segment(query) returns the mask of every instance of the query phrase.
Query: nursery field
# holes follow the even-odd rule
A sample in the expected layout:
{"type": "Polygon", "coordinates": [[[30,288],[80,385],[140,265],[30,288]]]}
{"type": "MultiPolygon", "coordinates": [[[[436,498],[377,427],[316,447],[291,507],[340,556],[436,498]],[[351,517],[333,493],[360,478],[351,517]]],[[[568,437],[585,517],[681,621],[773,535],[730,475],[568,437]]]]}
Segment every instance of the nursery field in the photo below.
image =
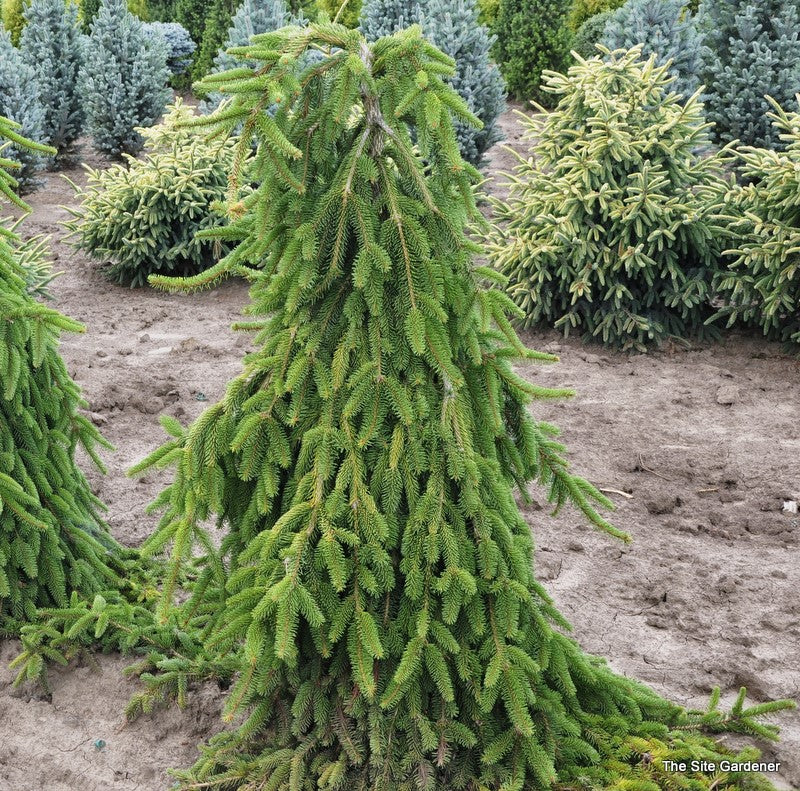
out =
{"type": "MultiPolygon", "coordinates": [[[[549,519],[541,492],[531,491],[535,504],[522,506],[537,542],[536,571],[585,650],[607,657],[613,670],[640,679],[679,704],[702,706],[714,685],[721,685],[726,704],[743,684],[754,702],[800,695],[800,517],[782,511],[784,500],[800,500],[800,359],[754,335],[726,334],[722,342],[664,346],[645,355],[628,355],[581,343],[552,330],[523,333],[527,345],[560,355],[559,364],[518,366],[517,371],[532,383],[577,390],[572,400],[536,403],[536,417],[567,427],[564,437],[574,469],[601,488],[618,506],[613,522],[634,538],[627,546],[586,526],[573,510],[549,519]]],[[[134,480],[125,471],[163,441],[158,416],[168,414],[187,424],[222,395],[226,383],[238,372],[250,339],[229,329],[247,301],[246,285],[236,280],[210,292],[186,296],[111,285],[88,259],[63,242],[64,205],[74,200],[71,188],[56,174],[48,173],[46,186],[28,198],[34,209],[24,232],[52,234],[56,270],[65,272],[51,285],[57,309],[87,324],[85,335],[64,335],[60,351],[90,405],[91,419],[120,451],[104,454],[109,474],[89,473],[93,490],[108,506],[107,521],[116,539],[138,546],[157,524],[144,510],[168,479],[152,473],[134,480]]],[[[219,729],[223,691],[213,684],[192,690],[186,710],[161,710],[125,726],[121,711],[138,686],[120,673],[129,661],[119,656],[88,657],[66,669],[51,670],[52,700],[13,690],[7,664],[20,645],[11,640],[0,643],[0,791],[163,791],[171,786],[165,770],[193,763],[197,744],[219,729]]],[[[800,788],[800,716],[792,711],[781,714],[782,741],[764,747],[764,757],[782,762],[780,774],[771,776],[779,788],[800,788]]],[[[519,122],[510,112],[500,118],[505,140],[521,148],[519,122]]],[[[498,145],[491,150],[490,176],[513,166],[511,156],[498,145]]],[[[67,174],[80,184],[83,173],[74,169],[67,174]]]]}

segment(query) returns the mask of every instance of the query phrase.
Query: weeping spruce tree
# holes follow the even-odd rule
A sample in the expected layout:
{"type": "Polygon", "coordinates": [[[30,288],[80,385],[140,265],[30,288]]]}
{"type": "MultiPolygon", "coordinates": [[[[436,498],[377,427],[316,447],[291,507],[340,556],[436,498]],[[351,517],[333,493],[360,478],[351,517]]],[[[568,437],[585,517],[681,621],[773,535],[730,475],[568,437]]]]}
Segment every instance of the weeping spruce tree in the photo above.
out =
{"type": "MultiPolygon", "coordinates": [[[[86,597],[101,589],[126,587],[120,576],[123,550],[111,539],[100,517],[101,506],[73,458],[80,445],[100,467],[95,447],[106,443],[79,410],[85,404],[57,349],[60,331],[82,331],[82,326],[41,304],[28,294],[26,278],[12,232],[0,224],[0,632],[16,633],[22,623],[36,618],[37,607],[66,606],[72,591],[86,597]]],[[[12,141],[21,148],[33,148],[49,155],[56,152],[19,136],[19,127],[0,116],[0,142],[12,141]]],[[[0,193],[23,210],[27,208],[14,194],[16,184],[8,170],[14,163],[0,157],[0,193]]]]}
{"type": "MultiPolygon", "coordinates": [[[[204,88],[231,94],[234,100],[209,121],[225,131],[241,128],[240,157],[257,141],[257,190],[230,205],[231,223],[223,233],[237,248],[214,268],[185,281],[151,278],[165,288],[200,288],[234,272],[253,278],[250,328],[258,331],[257,348],[222,398],[185,431],[168,421],[174,438],[138,467],[173,465],[175,480],[159,500],[166,513],[144,551],[171,550],[159,616],[203,625],[204,663],[235,659],[237,673],[224,716],[240,726],[213,739],[194,768],[178,774],[184,787],[283,791],[452,789],[653,788],[666,776],[659,757],[720,756],[725,749],[699,733],[702,727],[774,734],[749,715],[781,706],[771,703],[742,713],[742,694],[732,714],[691,715],[581,652],[533,572],[531,532],[513,498],[513,487],[539,481],[555,504],[574,503],[599,527],[615,532],[592,508],[604,498],[591,485],[569,472],[552,427],[529,416],[530,402],[564,394],[527,383],[511,370],[516,359],[553,359],[523,348],[505,316],[514,307],[502,292],[482,285],[495,275],[472,265],[479,248],[464,231],[480,221],[471,188],[479,173],[460,159],[451,116],[473,122],[457,94],[443,82],[454,63],[423,39],[417,26],[370,44],[343,25],[325,24],[261,34],[235,53],[260,66],[207,77],[204,88]],[[214,514],[225,531],[219,550],[204,527],[214,514]],[[196,581],[188,597],[174,598],[180,578],[189,570],[196,581]],[[309,48],[325,54],[300,70],[297,62],[309,48]]],[[[739,772],[692,788],[745,788],[753,776],[739,772]]]]}

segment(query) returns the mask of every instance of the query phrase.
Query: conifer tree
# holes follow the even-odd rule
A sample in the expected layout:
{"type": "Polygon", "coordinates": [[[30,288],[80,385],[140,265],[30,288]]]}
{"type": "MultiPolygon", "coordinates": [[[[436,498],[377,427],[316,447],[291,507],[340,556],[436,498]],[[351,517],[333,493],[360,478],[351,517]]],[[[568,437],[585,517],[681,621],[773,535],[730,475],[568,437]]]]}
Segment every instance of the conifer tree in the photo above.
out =
{"type": "Polygon", "coordinates": [[[232,23],[232,19],[237,7],[237,0],[213,0],[210,7],[206,9],[202,38],[194,60],[191,72],[193,80],[198,80],[205,76],[210,70],[215,57],[225,41],[226,34],[232,23]]]}
{"type": "Polygon", "coordinates": [[[577,32],[584,24],[597,15],[616,10],[625,4],[625,0],[573,0],[568,19],[569,26],[572,30],[577,32]]]}
{"type": "Polygon", "coordinates": [[[206,0],[176,0],[175,15],[175,20],[188,30],[192,38],[198,46],[201,43],[205,24],[205,15],[208,5],[206,0]]]}
{"type": "Polygon", "coordinates": [[[360,29],[368,40],[374,41],[383,36],[388,36],[419,22],[425,5],[425,1],[417,0],[365,0],[362,6],[361,13],[360,29]]]}
{"type": "Polygon", "coordinates": [[[686,100],[671,89],[675,79],[666,66],[655,66],[655,56],[643,62],[639,46],[579,61],[564,74],[547,73],[545,86],[558,100],[555,110],[524,119],[534,155],[519,162],[512,184],[510,200],[497,203],[499,225],[494,235],[493,262],[509,279],[509,291],[524,314],[524,326],[545,323],[614,345],[644,351],[650,343],[703,331],[703,323],[710,313],[710,287],[720,253],[715,212],[724,188],[721,156],[703,154],[709,145],[708,128],[697,93],[686,100]]]}
{"type": "Polygon", "coordinates": [[[83,118],[83,108],[78,86],[78,76],[82,59],[82,47],[81,36],[78,26],[78,13],[76,5],[72,3],[65,4],[62,0],[32,0],[25,12],[26,26],[21,37],[20,50],[26,63],[34,73],[44,111],[44,141],[59,152],[61,156],[69,153],[82,128],[83,118]]]}
{"type": "Polygon", "coordinates": [[[192,771],[179,774],[185,787],[283,791],[499,789],[602,788],[651,789],[664,774],[641,759],[644,753],[718,756],[726,750],[698,733],[699,728],[772,730],[741,719],[743,695],[729,718],[715,713],[692,717],[629,679],[615,675],[563,634],[564,621],[533,574],[531,533],[515,503],[512,486],[538,480],[556,506],[575,503],[597,526],[616,533],[592,508],[604,496],[568,470],[552,426],[532,419],[529,402],[563,394],[530,384],[512,372],[514,359],[553,359],[524,348],[505,317],[511,306],[502,291],[484,287],[497,275],[472,263],[480,248],[466,232],[469,223],[482,223],[471,189],[479,173],[460,159],[450,114],[475,122],[462,99],[443,82],[455,65],[412,28],[372,44],[342,25],[325,24],[266,33],[235,53],[258,61],[260,67],[207,78],[207,89],[224,88],[233,101],[210,120],[223,132],[243,127],[237,147],[244,157],[256,140],[257,190],[229,206],[232,223],[222,234],[239,245],[213,269],[185,281],[150,278],[165,288],[200,288],[236,272],[253,279],[250,329],[258,330],[257,347],[222,399],[185,431],[168,421],[173,439],[139,466],[174,466],[175,480],[157,501],[166,511],[145,551],[171,550],[160,613],[200,617],[208,662],[234,657],[237,671],[225,715],[229,721],[246,712],[241,726],[214,739],[192,771]],[[197,582],[188,599],[174,599],[179,578],[190,564],[197,582]],[[204,526],[214,514],[225,531],[219,551],[204,526]],[[326,53],[298,74],[298,60],[309,47],[326,53]]]}
{"type": "Polygon", "coordinates": [[[572,35],[567,26],[568,5],[561,0],[501,0],[494,33],[497,37],[494,54],[506,81],[509,93],[520,99],[532,99],[544,104],[550,99],[549,95],[541,90],[542,73],[547,70],[560,70],[568,61],[572,35]]]}
{"type": "Polygon", "coordinates": [[[167,85],[169,75],[166,44],[161,38],[148,35],[143,22],[128,12],[125,0],[103,0],[99,13],[92,26],[92,31],[86,43],[85,56],[80,73],[80,86],[86,110],[86,126],[98,150],[112,155],[135,154],[141,149],[143,141],[136,128],[151,126],[161,115],[170,95],[167,85]]]}
{"type": "MultiPolygon", "coordinates": [[[[45,140],[45,113],[40,101],[38,84],[33,70],[24,61],[18,49],[14,47],[7,32],[0,28],[0,114],[21,126],[21,134],[39,144],[45,140]]],[[[15,182],[21,191],[29,190],[38,184],[37,175],[45,166],[47,160],[39,147],[20,146],[7,140],[0,141],[5,146],[2,155],[18,164],[15,182]]]]}
{"type": "Polygon", "coordinates": [[[780,148],[780,140],[768,116],[771,108],[765,96],[770,96],[782,105],[788,104],[800,89],[800,8],[795,0],[702,0],[698,12],[698,22],[703,33],[705,46],[702,79],[706,89],[705,98],[707,118],[714,123],[713,134],[722,142],[736,140],[746,145],[780,148]]]}
{"type": "MultiPolygon", "coordinates": [[[[107,444],[80,410],[85,404],[57,349],[60,331],[82,331],[82,326],[34,300],[28,293],[25,270],[20,266],[14,233],[0,225],[0,629],[13,632],[24,622],[36,618],[36,607],[65,606],[72,591],[87,597],[105,586],[125,586],[120,577],[122,550],[111,538],[99,515],[102,508],[74,459],[75,449],[81,446],[102,470],[95,446],[107,444]]],[[[0,158],[0,194],[22,209],[28,208],[14,195],[15,183],[6,169],[15,163],[0,158]]],[[[42,154],[53,152],[20,137],[19,128],[0,116],[0,139],[13,141],[17,146],[38,148],[42,154]]]]}
{"type": "Polygon", "coordinates": [[[628,49],[636,45],[641,45],[643,57],[656,56],[656,62],[660,65],[670,62],[670,70],[676,77],[670,88],[688,98],[700,87],[701,56],[702,40],[695,19],[689,14],[684,0],[629,0],[623,6],[611,14],[606,23],[600,42],[610,50],[628,49]]]}

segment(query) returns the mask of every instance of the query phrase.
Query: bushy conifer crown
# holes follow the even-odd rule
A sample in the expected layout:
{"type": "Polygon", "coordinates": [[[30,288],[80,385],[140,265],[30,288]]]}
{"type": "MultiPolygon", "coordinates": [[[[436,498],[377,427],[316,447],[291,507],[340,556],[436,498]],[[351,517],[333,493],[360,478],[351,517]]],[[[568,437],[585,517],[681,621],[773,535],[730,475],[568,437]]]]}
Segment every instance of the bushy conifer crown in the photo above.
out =
{"type": "Polygon", "coordinates": [[[113,155],[135,154],[142,148],[143,140],[137,129],[150,126],[161,116],[170,94],[167,84],[169,77],[166,43],[160,38],[148,35],[143,22],[128,12],[125,0],[103,0],[100,10],[92,25],[85,49],[85,59],[80,72],[81,91],[85,105],[87,129],[99,151],[113,155]]]}
{"type": "MultiPolygon", "coordinates": [[[[33,69],[25,63],[20,52],[12,43],[8,33],[0,28],[0,114],[20,125],[21,135],[41,144],[45,138],[45,115],[33,69]]],[[[15,176],[17,188],[25,192],[38,184],[37,174],[45,167],[46,158],[40,149],[20,145],[5,138],[0,144],[4,146],[2,156],[15,162],[18,166],[15,176]]]]}
{"type": "Polygon", "coordinates": [[[534,155],[520,162],[514,174],[509,202],[497,204],[499,221],[493,255],[496,266],[510,278],[509,291],[525,316],[525,326],[546,323],[613,345],[641,350],[662,339],[701,331],[709,313],[710,285],[718,254],[714,208],[722,192],[721,161],[717,155],[707,156],[708,130],[697,95],[684,99],[671,90],[675,78],[652,57],[643,62],[639,47],[581,60],[565,74],[547,73],[544,86],[558,99],[555,111],[524,118],[534,155]]]}

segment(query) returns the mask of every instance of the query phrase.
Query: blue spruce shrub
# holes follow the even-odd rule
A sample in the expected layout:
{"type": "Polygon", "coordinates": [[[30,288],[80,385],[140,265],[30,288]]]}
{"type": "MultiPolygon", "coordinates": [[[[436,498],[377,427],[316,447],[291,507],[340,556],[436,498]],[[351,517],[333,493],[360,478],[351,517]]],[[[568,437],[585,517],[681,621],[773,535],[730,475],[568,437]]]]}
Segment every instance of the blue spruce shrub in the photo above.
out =
{"type": "MultiPolygon", "coordinates": [[[[19,51],[13,45],[8,33],[0,27],[0,115],[20,125],[20,134],[38,143],[44,142],[45,136],[45,113],[40,101],[39,92],[33,69],[25,63],[19,51]]],[[[21,192],[38,185],[36,174],[44,168],[46,161],[39,151],[6,142],[0,152],[0,157],[15,162],[18,166],[14,172],[14,177],[21,192]]]]}
{"type": "Polygon", "coordinates": [[[641,45],[644,58],[655,54],[657,64],[661,65],[671,60],[670,70],[676,77],[671,88],[687,97],[692,95],[700,86],[699,74],[701,67],[702,38],[693,17],[689,14],[684,0],[629,0],[622,7],[611,13],[606,22],[600,42],[610,50],[629,49],[636,45],[641,45]]]}
{"type": "Polygon", "coordinates": [[[163,40],[148,34],[144,23],[128,12],[125,0],[103,0],[86,45],[85,59],[80,74],[81,91],[85,102],[87,128],[98,150],[116,156],[126,153],[135,155],[142,147],[142,138],[136,128],[150,126],[159,119],[170,96],[167,81],[169,77],[166,46],[163,40]]]}
{"type": "Polygon", "coordinates": [[[737,140],[745,144],[770,148],[780,148],[779,130],[772,125],[768,116],[771,108],[765,96],[769,95],[782,105],[788,104],[800,88],[800,13],[797,0],[700,0],[698,20],[704,39],[702,79],[706,89],[705,99],[707,116],[715,125],[715,136],[722,142],[737,140]]]}
{"type": "Polygon", "coordinates": [[[485,151],[502,137],[495,122],[505,108],[505,88],[503,79],[497,67],[490,59],[490,50],[495,39],[478,20],[479,10],[474,0],[430,0],[422,20],[424,34],[435,46],[455,60],[456,72],[448,81],[466,102],[469,108],[483,123],[481,130],[462,122],[455,122],[456,134],[462,157],[471,164],[480,165],[485,151]]]}
{"type": "Polygon", "coordinates": [[[20,51],[27,66],[34,73],[44,114],[44,142],[56,149],[61,156],[70,154],[82,130],[84,115],[82,98],[78,88],[78,77],[83,57],[82,36],[79,26],[77,6],[73,4],[65,4],[64,0],[32,0],[25,11],[26,25],[21,36],[20,51]]]}
{"type": "Polygon", "coordinates": [[[157,21],[145,24],[145,31],[150,35],[159,37],[164,41],[167,51],[167,67],[173,76],[178,76],[184,74],[192,63],[192,56],[197,46],[186,28],[176,22],[163,22],[157,21]]]}

